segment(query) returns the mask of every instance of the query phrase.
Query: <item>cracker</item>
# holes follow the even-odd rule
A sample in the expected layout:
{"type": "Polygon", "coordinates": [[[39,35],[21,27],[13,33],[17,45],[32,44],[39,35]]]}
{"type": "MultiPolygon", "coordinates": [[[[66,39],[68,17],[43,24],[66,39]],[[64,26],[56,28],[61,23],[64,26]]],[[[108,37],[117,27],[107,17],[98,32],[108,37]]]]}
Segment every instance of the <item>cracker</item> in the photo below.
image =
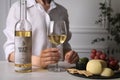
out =
{"type": "Polygon", "coordinates": [[[72,68],[70,69],[66,69],[72,74],[78,73],[77,70],[77,69],[72,68]]]}
{"type": "Polygon", "coordinates": [[[86,76],[86,77],[93,76],[93,74],[85,70],[80,70],[73,68],[69,69],[66,69],[72,74],[73,74],[77,73],[82,75],[82,74],[86,76]]]}

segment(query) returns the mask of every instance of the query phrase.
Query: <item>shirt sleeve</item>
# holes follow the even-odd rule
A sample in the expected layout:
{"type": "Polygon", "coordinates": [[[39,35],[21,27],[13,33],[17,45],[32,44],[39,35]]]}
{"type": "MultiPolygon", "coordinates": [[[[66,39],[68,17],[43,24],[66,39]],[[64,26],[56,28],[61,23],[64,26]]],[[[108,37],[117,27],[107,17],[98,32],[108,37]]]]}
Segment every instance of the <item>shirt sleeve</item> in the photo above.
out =
{"type": "Polygon", "coordinates": [[[9,11],[6,22],[6,27],[3,31],[7,39],[3,47],[5,54],[6,59],[8,60],[9,54],[12,52],[14,52],[14,36],[15,24],[17,23],[18,19],[17,17],[16,19],[16,7],[17,7],[15,3],[14,6],[13,4],[9,11]]]}

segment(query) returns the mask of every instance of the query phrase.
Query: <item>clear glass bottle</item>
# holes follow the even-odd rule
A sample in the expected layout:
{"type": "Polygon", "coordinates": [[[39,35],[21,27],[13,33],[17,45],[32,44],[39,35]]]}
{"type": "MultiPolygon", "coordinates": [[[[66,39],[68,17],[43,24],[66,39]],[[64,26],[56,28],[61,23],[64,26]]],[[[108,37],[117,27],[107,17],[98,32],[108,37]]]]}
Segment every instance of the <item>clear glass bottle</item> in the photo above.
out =
{"type": "Polygon", "coordinates": [[[31,24],[27,19],[27,0],[20,0],[20,20],[16,23],[15,30],[15,71],[18,72],[31,72],[32,70],[31,55],[32,57],[32,28],[31,24]]]}

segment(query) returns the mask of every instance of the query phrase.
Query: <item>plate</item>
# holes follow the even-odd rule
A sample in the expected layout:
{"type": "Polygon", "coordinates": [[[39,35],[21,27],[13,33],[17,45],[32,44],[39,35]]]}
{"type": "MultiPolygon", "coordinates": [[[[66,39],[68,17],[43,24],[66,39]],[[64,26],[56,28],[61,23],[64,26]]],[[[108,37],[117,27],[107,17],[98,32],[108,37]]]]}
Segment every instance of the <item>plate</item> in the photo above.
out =
{"type": "Polygon", "coordinates": [[[113,79],[120,78],[120,71],[116,71],[114,75],[114,76],[109,77],[105,77],[97,75],[95,75],[87,77],[85,75],[76,73],[73,74],[68,71],[67,71],[69,74],[79,77],[92,79],[113,79]]]}

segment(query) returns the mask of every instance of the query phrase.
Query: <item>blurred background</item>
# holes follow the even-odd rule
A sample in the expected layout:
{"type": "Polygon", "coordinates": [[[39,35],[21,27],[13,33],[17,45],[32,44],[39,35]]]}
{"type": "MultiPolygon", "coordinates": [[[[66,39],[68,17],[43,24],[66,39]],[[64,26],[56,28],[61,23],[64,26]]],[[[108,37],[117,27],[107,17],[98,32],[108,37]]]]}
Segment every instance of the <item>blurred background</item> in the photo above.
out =
{"type": "MultiPolygon", "coordinates": [[[[96,19],[97,21],[98,16],[100,13],[99,7],[100,7],[99,3],[102,2],[106,1],[104,0],[54,0],[59,3],[65,7],[67,8],[69,15],[70,25],[70,29],[72,33],[72,39],[70,41],[71,47],[72,45],[73,50],[76,50],[79,54],[80,56],[84,56],[89,57],[89,56],[91,49],[105,50],[103,51],[110,49],[108,50],[119,49],[120,47],[116,47],[116,43],[109,41],[97,42],[93,44],[92,45],[92,41],[98,37],[104,37],[104,38],[108,36],[108,34],[106,30],[101,26],[97,24],[95,24],[96,19]]],[[[3,49],[3,45],[6,40],[6,38],[4,34],[3,33],[3,29],[5,28],[6,24],[6,18],[10,7],[16,0],[0,0],[0,33],[0,60],[5,60],[4,52],[3,49]]],[[[111,6],[116,13],[120,13],[120,0],[112,0],[111,6]]],[[[117,58],[119,58],[120,54],[119,52],[112,51],[110,52],[109,50],[109,55],[112,55],[116,57],[117,58]]]]}

